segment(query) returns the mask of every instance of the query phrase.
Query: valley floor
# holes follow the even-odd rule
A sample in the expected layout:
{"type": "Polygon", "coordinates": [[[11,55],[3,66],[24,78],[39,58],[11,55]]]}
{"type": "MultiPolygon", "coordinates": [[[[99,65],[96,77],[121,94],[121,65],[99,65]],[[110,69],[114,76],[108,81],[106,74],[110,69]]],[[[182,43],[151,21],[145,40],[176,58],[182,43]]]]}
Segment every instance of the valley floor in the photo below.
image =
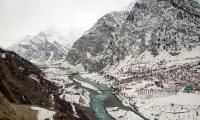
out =
{"type": "MultiPolygon", "coordinates": [[[[164,82],[162,84],[164,88],[155,84],[155,81],[159,81],[156,79],[142,80],[134,80],[134,76],[129,75],[125,75],[111,76],[105,74],[89,73],[81,73],[81,77],[82,77],[109,89],[122,101],[123,105],[131,108],[136,111],[143,116],[151,120],[200,120],[200,92],[194,92],[188,93],[184,92],[185,86],[178,87],[174,86],[174,81],[164,82]]],[[[47,65],[49,66],[42,70],[46,73],[47,79],[51,81],[60,87],[60,98],[71,103],[72,107],[73,105],[74,116],[79,117],[77,113],[77,105],[83,106],[85,110],[86,108],[86,113],[91,119],[95,117],[91,109],[91,105],[90,92],[95,91],[100,94],[102,93],[96,87],[84,82],[79,81],[75,79],[70,79],[69,75],[78,72],[63,66],[56,65],[47,65]]],[[[133,112],[129,110],[118,107],[106,107],[106,111],[114,118],[117,120],[132,120],[134,117],[134,120],[142,120],[142,118],[137,115],[133,112]]],[[[185,71],[189,73],[183,73],[187,76],[191,72],[185,71]]],[[[165,76],[169,76],[170,72],[165,76]]],[[[175,71],[173,74],[177,73],[175,71]]]]}
{"type": "MultiPolygon", "coordinates": [[[[70,102],[73,107],[74,115],[74,116],[79,117],[77,113],[77,109],[76,105],[79,105],[86,108],[87,109],[86,114],[89,115],[90,118],[94,119],[93,113],[89,111],[91,111],[91,97],[90,99],[91,92],[95,92],[99,94],[101,94],[101,91],[96,87],[88,83],[84,82],[74,79],[70,79],[70,77],[69,76],[74,73],[76,73],[76,71],[72,71],[69,69],[63,68],[56,65],[52,65],[47,68],[43,69],[43,70],[46,74],[46,78],[55,84],[60,87],[60,98],[66,100],[64,101],[70,102]],[[74,105],[75,103],[75,107],[74,105]]],[[[141,118],[133,112],[125,108],[115,107],[107,107],[106,109],[109,114],[114,118],[117,120],[119,119],[117,117],[124,119],[122,120],[127,120],[135,118],[135,120],[141,120],[141,118]],[[117,114],[120,116],[116,116],[116,113],[119,112],[114,109],[117,108],[118,108],[122,114],[117,114]]],[[[94,80],[94,84],[96,79],[100,80],[102,79],[96,78],[92,80],[94,80]]],[[[84,77],[84,75],[88,75],[84,73],[82,77],[84,77]]],[[[100,85],[104,87],[106,86],[102,85],[100,85]]]]}
{"type": "MultiPolygon", "coordinates": [[[[145,91],[137,91],[146,87],[144,86],[150,83],[145,81],[141,83],[133,82],[119,85],[123,88],[120,92],[116,92],[116,93],[121,100],[122,100],[124,105],[132,107],[134,109],[136,109],[142,114],[146,117],[152,120],[158,119],[159,120],[200,120],[200,93],[196,92],[197,93],[186,93],[182,92],[174,93],[170,90],[166,92],[165,91],[161,92],[161,89],[155,86],[151,88],[153,88],[153,89],[145,91]]],[[[131,111],[126,111],[122,110],[119,108],[107,108],[107,111],[114,117],[118,120],[131,120],[131,118],[135,115],[130,112],[131,111]]],[[[83,74],[82,77],[87,78],[88,78],[99,84],[106,86],[110,89],[113,84],[112,81],[99,74],[94,73],[92,74],[83,74]]]]}

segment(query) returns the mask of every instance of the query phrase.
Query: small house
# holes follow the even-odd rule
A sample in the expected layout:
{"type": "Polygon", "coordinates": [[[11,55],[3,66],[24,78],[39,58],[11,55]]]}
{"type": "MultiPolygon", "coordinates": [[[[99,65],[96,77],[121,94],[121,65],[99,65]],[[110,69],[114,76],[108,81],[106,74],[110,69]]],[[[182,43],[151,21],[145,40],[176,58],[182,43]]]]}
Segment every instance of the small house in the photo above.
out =
{"type": "Polygon", "coordinates": [[[190,93],[194,90],[193,89],[192,85],[188,85],[184,88],[184,92],[189,93],[190,93]]]}

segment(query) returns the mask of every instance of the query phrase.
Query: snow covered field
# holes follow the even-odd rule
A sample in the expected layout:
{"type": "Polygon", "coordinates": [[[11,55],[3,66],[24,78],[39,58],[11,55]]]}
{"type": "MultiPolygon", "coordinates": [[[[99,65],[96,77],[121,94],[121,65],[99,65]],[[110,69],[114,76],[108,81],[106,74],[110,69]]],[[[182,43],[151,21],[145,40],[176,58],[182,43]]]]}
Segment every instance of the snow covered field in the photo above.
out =
{"type": "Polygon", "coordinates": [[[168,120],[172,119],[183,120],[199,120],[200,118],[199,114],[200,112],[200,95],[198,95],[191,93],[190,94],[184,93],[179,93],[179,94],[166,97],[157,98],[153,99],[145,100],[141,100],[136,104],[141,113],[142,113],[149,118],[154,119],[168,120]]]}
{"type": "MultiPolygon", "coordinates": [[[[90,93],[85,89],[82,87],[86,87],[96,90],[98,89],[85,83],[81,83],[80,82],[81,86],[77,85],[74,81],[69,78],[70,75],[77,72],[77,71],[72,68],[75,67],[71,65],[70,66],[68,62],[53,62],[55,63],[41,64],[39,65],[42,69],[46,76],[46,79],[50,81],[60,88],[59,91],[61,95],[59,97],[64,100],[71,103],[71,105],[76,104],[78,104],[85,107],[90,107],[90,96],[89,98],[90,93]]],[[[74,107],[72,105],[73,110],[76,111],[74,107]]],[[[75,115],[77,118],[76,114],[75,112],[75,115]]]]}
{"type": "Polygon", "coordinates": [[[49,120],[54,120],[53,117],[56,112],[47,110],[48,109],[44,109],[39,107],[32,106],[31,109],[35,111],[37,111],[37,120],[44,120],[48,119],[49,120]]]}
{"type": "MultiPolygon", "coordinates": [[[[132,107],[133,107],[134,104],[139,111],[141,113],[146,117],[152,120],[156,120],[154,119],[161,120],[200,120],[200,95],[196,93],[184,93],[180,91],[179,90],[177,94],[173,89],[170,89],[170,81],[169,84],[164,84],[165,87],[169,87],[169,89],[163,89],[155,85],[154,81],[138,81],[134,82],[120,84],[121,91],[118,94],[119,99],[121,99],[124,105],[132,107]]],[[[134,118],[134,113],[129,112],[124,110],[122,110],[119,108],[107,108],[107,110],[111,116],[112,116],[118,120],[129,120],[129,118],[134,118]]],[[[111,86],[110,84],[114,84],[114,80],[109,80],[102,75],[100,75],[96,73],[92,73],[92,74],[87,73],[82,75],[83,78],[88,78],[94,82],[101,84],[105,86],[111,86]]]]}
{"type": "Polygon", "coordinates": [[[65,100],[66,101],[71,102],[69,103],[74,103],[82,105],[80,106],[90,107],[90,96],[89,98],[90,93],[86,90],[82,88],[75,88],[78,86],[74,85],[73,86],[66,88],[64,88],[64,90],[63,94],[60,95],[60,98],[65,100]]]}
{"type": "Polygon", "coordinates": [[[89,89],[96,91],[101,93],[98,88],[95,87],[88,83],[87,83],[74,79],[75,81],[81,84],[81,86],[82,86],[89,89]]]}
{"type": "MultiPolygon", "coordinates": [[[[159,81],[159,75],[166,71],[163,70],[152,73],[139,73],[135,76],[131,74],[119,74],[115,73],[115,76],[110,75],[105,73],[101,75],[97,73],[82,73],[80,77],[86,78],[93,82],[97,83],[102,86],[109,88],[116,88],[114,90],[118,97],[122,102],[126,106],[133,107],[131,108],[136,109],[146,117],[152,120],[200,120],[199,113],[200,115],[200,95],[195,93],[183,93],[183,86],[177,89],[174,85],[174,81],[167,81],[173,78],[182,80],[180,76],[193,76],[189,78],[194,81],[199,78],[198,74],[192,73],[194,71],[187,71],[187,68],[180,69],[174,68],[167,69],[173,71],[165,73],[164,76],[166,81],[161,82],[164,88],[156,86],[155,81],[159,81]],[[179,75],[179,76],[174,76],[175,73],[179,75]],[[146,78],[142,77],[146,75],[146,78]]],[[[67,67],[69,65],[67,64],[53,64],[48,68],[44,70],[48,79],[55,83],[56,85],[61,87],[60,91],[62,91],[60,98],[64,99],[72,104],[75,103],[86,107],[90,107],[90,93],[85,87],[98,92],[97,88],[87,83],[76,80],[74,81],[68,78],[71,73],[76,72],[67,67]],[[75,85],[75,82],[80,83],[75,85]]],[[[117,108],[107,108],[108,113],[112,116],[118,120],[132,120],[133,117],[136,120],[140,120],[136,114],[130,111],[124,110],[117,108]]],[[[75,117],[76,115],[75,111],[74,113],[75,117]]]]}
{"type": "Polygon", "coordinates": [[[93,82],[95,82],[103,86],[110,88],[114,83],[114,81],[112,81],[106,78],[102,75],[95,73],[85,73],[81,74],[81,77],[86,78],[88,78],[90,80],[96,80],[93,82]]]}
{"type": "Polygon", "coordinates": [[[107,108],[108,113],[117,120],[143,120],[143,119],[139,117],[134,113],[130,111],[128,111],[115,107],[111,108],[107,108]]]}
{"type": "Polygon", "coordinates": [[[159,98],[155,99],[155,101],[160,102],[166,103],[170,103],[184,105],[200,105],[200,95],[195,94],[191,93],[180,93],[176,95],[175,95],[162,98],[159,98]]]}

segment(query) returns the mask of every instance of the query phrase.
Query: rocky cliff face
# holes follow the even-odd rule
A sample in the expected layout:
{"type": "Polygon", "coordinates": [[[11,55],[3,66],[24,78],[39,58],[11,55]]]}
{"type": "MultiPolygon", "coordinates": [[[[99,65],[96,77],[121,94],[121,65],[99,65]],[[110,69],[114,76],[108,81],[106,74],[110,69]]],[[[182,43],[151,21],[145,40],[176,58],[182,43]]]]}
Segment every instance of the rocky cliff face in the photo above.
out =
{"type": "Polygon", "coordinates": [[[4,50],[0,48],[0,119],[2,120],[6,119],[7,120],[22,120],[26,119],[30,120],[34,120],[37,112],[33,112],[30,108],[30,106],[38,106],[46,109],[50,109],[56,111],[54,118],[56,120],[80,120],[80,119],[89,120],[88,116],[84,112],[79,106],[76,106],[76,109],[80,109],[78,113],[79,119],[74,115],[73,109],[70,103],[61,99],[60,94],[59,87],[53,84],[53,83],[46,79],[44,73],[35,65],[13,52],[4,50]]]}
{"type": "Polygon", "coordinates": [[[83,64],[84,68],[89,71],[99,71],[104,70],[106,71],[115,70],[119,71],[132,70],[139,66],[158,67],[159,64],[164,66],[171,65],[179,63],[185,63],[192,62],[199,59],[198,53],[200,45],[200,7],[199,3],[193,0],[140,0],[134,6],[131,11],[127,11],[115,12],[108,14],[99,19],[97,23],[79,39],[74,43],[73,48],[69,51],[68,60],[73,64],[83,64]]]}
{"type": "Polygon", "coordinates": [[[19,120],[26,119],[34,120],[35,118],[35,113],[30,109],[28,105],[40,106],[43,107],[47,108],[51,106],[52,106],[52,101],[50,101],[50,94],[53,94],[57,89],[58,88],[44,78],[44,75],[40,69],[39,69],[33,64],[17,55],[16,53],[0,49],[0,119],[12,120],[13,119],[19,120]]]}
{"type": "Polygon", "coordinates": [[[24,58],[29,60],[33,62],[51,62],[60,60],[65,59],[67,53],[69,48],[68,48],[69,46],[63,42],[63,43],[59,41],[65,41],[65,39],[61,37],[50,34],[46,32],[40,32],[40,33],[34,36],[28,36],[18,43],[10,47],[9,49],[14,51],[20,55],[24,58]]]}
{"type": "Polygon", "coordinates": [[[17,55],[16,53],[0,49],[0,90],[2,93],[10,102],[18,104],[26,104],[39,105],[45,107],[51,106],[51,102],[49,100],[49,94],[50,94],[57,90],[56,86],[55,86],[44,78],[44,75],[42,71],[33,64],[17,55]]]}

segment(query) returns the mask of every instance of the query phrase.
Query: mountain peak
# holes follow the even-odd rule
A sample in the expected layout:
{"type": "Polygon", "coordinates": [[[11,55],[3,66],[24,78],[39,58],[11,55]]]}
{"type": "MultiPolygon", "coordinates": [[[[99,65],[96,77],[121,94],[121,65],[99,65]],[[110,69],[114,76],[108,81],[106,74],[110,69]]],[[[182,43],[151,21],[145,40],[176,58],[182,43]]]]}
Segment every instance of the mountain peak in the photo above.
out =
{"type": "Polygon", "coordinates": [[[53,34],[52,32],[42,31],[40,32],[34,36],[28,36],[24,37],[24,39],[18,43],[10,47],[10,49],[16,52],[22,56],[23,57],[33,62],[51,62],[64,59],[67,53],[70,46],[66,45],[68,44],[65,45],[65,41],[64,36],[62,40],[61,37],[57,34],[53,34]],[[62,41],[64,42],[61,42],[62,41]]]}
{"type": "Polygon", "coordinates": [[[138,0],[130,11],[123,11],[115,13],[111,13],[106,15],[99,19],[97,23],[85,34],[81,38],[77,40],[73,46],[73,49],[69,51],[68,60],[73,64],[77,64],[82,63],[86,70],[93,71],[99,71],[105,69],[114,67],[116,69],[120,70],[123,65],[119,66],[122,61],[124,64],[128,64],[127,69],[134,67],[130,64],[135,64],[139,62],[148,64],[150,66],[157,64],[155,61],[159,62],[163,59],[172,59],[177,62],[179,58],[182,58],[184,62],[186,58],[185,56],[179,57],[185,53],[191,52],[192,55],[196,56],[196,51],[200,46],[200,33],[199,29],[200,19],[200,6],[198,2],[193,0],[138,0]],[[161,56],[167,55],[168,57],[161,58],[161,56]]]}

